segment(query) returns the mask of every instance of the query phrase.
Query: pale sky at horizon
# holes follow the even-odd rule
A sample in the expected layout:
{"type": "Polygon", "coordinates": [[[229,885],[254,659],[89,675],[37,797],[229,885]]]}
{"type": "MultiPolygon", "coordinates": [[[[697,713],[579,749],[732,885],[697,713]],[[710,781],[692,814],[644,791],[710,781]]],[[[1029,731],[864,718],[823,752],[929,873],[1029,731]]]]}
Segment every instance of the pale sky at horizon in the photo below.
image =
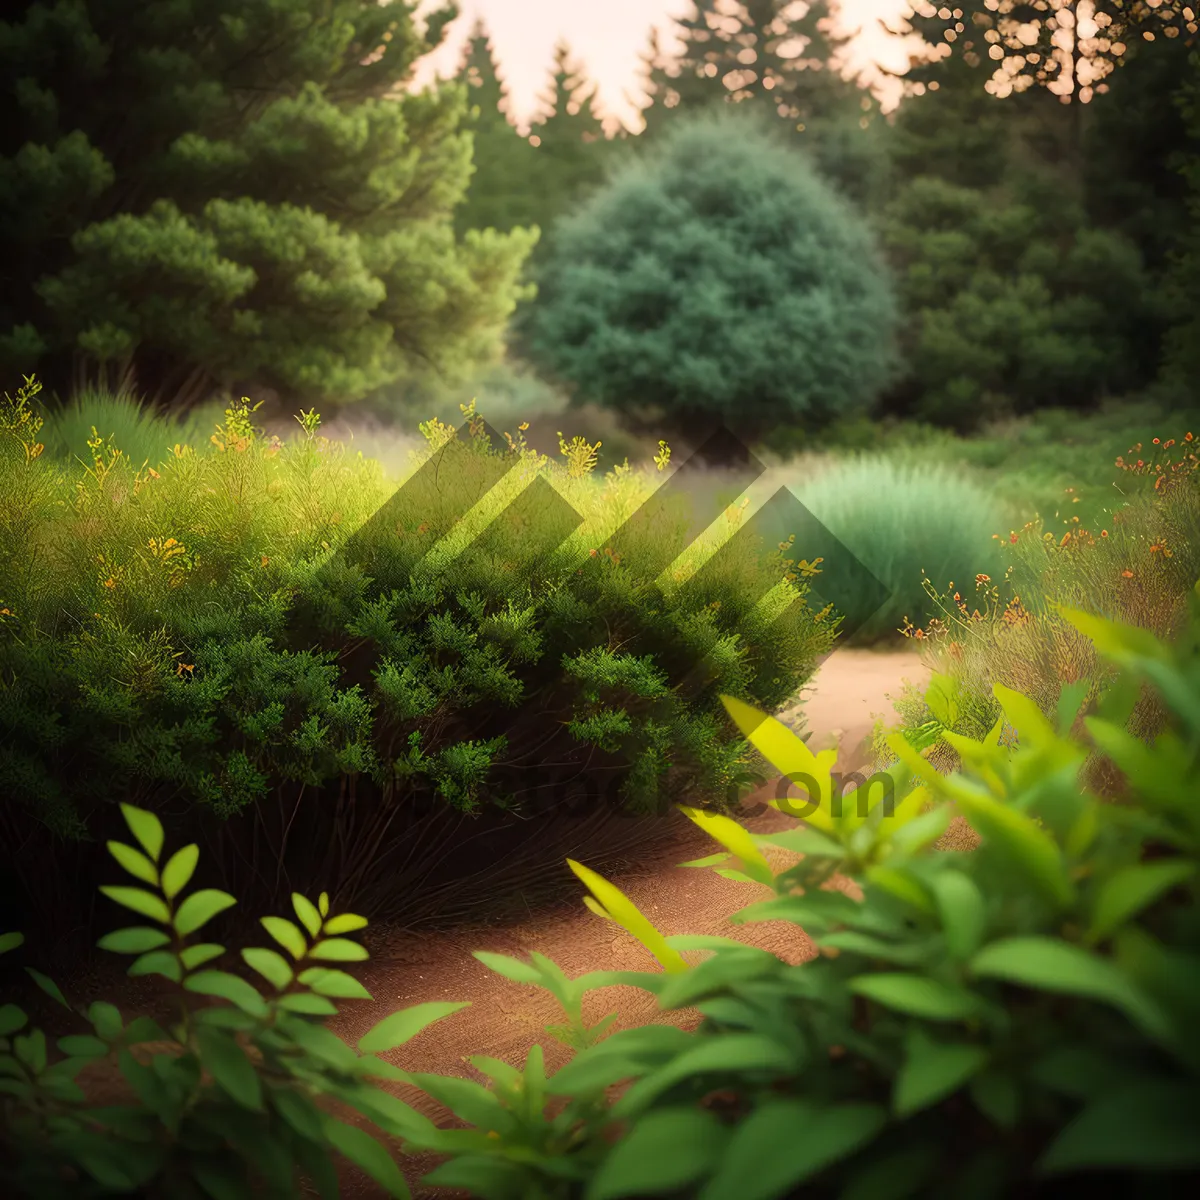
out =
{"type": "MultiPolygon", "coordinates": [[[[586,65],[588,77],[598,84],[598,107],[602,113],[620,118],[631,129],[639,128],[637,109],[642,101],[640,56],[647,49],[651,25],[659,28],[664,49],[672,49],[671,18],[691,11],[689,0],[459,0],[460,16],[449,28],[441,50],[421,63],[416,82],[429,82],[437,75],[448,76],[457,69],[467,37],[477,16],[484,20],[509,94],[514,118],[523,126],[538,107],[538,95],[547,85],[556,41],[562,36],[569,42],[575,58],[586,65]]],[[[879,62],[893,70],[901,69],[909,62],[904,39],[889,37],[875,23],[881,18],[896,26],[896,18],[908,10],[907,0],[843,0],[844,25],[863,28],[855,43],[854,66],[879,62]]]]}

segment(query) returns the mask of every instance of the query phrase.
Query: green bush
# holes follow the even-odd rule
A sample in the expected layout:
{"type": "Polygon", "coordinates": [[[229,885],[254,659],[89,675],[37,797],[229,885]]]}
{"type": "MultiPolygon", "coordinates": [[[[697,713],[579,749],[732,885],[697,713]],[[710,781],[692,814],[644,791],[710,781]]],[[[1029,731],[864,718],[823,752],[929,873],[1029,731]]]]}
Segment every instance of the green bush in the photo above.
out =
{"type": "MultiPolygon", "coordinates": [[[[391,1196],[409,1195],[402,1173],[388,1152],[363,1128],[332,1115],[328,1101],[338,1101],[388,1135],[430,1135],[433,1124],[378,1084],[407,1075],[380,1057],[467,1004],[433,1001],[395,1012],[375,1024],[352,1049],[321,1023],[338,1012],[334,999],[372,999],[364,987],[341,967],[369,956],[349,935],[368,925],[356,914],[332,912],[325,892],[315,904],[299,892],[291,897],[296,920],[269,915],[260,922],[277,946],[242,949],[242,962],[266,982],[257,984],[216,964],[228,951],[216,942],[200,940],[200,930],[237,901],[218,889],[188,890],[200,851],[193,843],[165,856],[163,828],[155,815],[132,806],[121,807],[137,846],[110,840],[109,853],[138,884],[102,888],[110,899],[149,922],[113,931],[100,941],[101,948],[133,957],[130,976],[161,976],[174,985],[178,1017],[166,1030],[145,1015],[128,1020],[107,1000],[75,1010],[52,980],[26,967],[37,985],[72,1015],[74,1028],[51,1043],[16,1004],[0,1005],[0,1175],[6,1195],[35,1198],[123,1196],[187,1200],[269,1197],[291,1200],[309,1183],[323,1196],[338,1196],[337,1155],[357,1164],[391,1196]],[[78,1078],[90,1072],[92,1083],[104,1068],[121,1079],[128,1102],[93,1106],[78,1078]]],[[[0,933],[0,954],[22,945],[22,934],[0,933]]]]}
{"type": "MultiPolygon", "coordinates": [[[[789,701],[831,645],[835,631],[808,608],[780,562],[746,541],[732,541],[738,513],[692,542],[688,512],[676,501],[636,527],[620,528],[657,490],[663,474],[622,464],[598,480],[592,444],[564,440],[557,463],[528,449],[519,430],[508,447],[497,446],[472,408],[466,433],[432,420],[400,494],[375,464],[319,437],[316,413],[304,414],[302,435],[287,443],[259,437],[247,404],[232,407],[206,447],[178,447],[160,467],[141,470],[106,439],[92,439],[90,465],[54,463],[43,453],[27,387],[0,414],[0,488],[16,502],[0,509],[0,782],[7,800],[0,812],[12,847],[34,832],[78,842],[111,803],[174,804],[218,839],[229,884],[248,885],[245,839],[287,856],[285,869],[316,871],[377,914],[417,903],[454,840],[436,834],[436,822],[485,813],[526,829],[575,802],[653,812],[668,795],[726,796],[746,779],[746,746],[724,731],[716,692],[727,689],[773,709],[789,701]],[[546,760],[559,764],[553,779],[533,770],[546,760]],[[703,563],[703,589],[685,577],[703,563]],[[676,579],[659,579],[678,557],[676,579]]],[[[44,894],[48,880],[15,855],[12,876],[44,894]]]]}
{"type": "Polygon", "coordinates": [[[867,408],[892,375],[895,315],[890,282],[863,222],[814,174],[805,156],[727,105],[681,124],[655,154],[625,166],[610,183],[556,228],[553,251],[538,277],[539,297],[529,317],[528,352],[533,362],[572,385],[579,396],[645,421],[685,430],[723,422],[747,441],[790,419],[814,425],[867,408]]]}
{"type": "Polygon", "coordinates": [[[881,638],[901,628],[906,619],[921,624],[931,604],[922,583],[925,577],[940,584],[972,581],[977,574],[998,574],[1002,561],[994,535],[1007,524],[1005,510],[990,491],[962,471],[943,464],[928,462],[922,452],[905,459],[892,455],[859,455],[836,463],[809,482],[794,483],[791,490],[812,513],[887,589],[888,601],[857,630],[856,639],[864,641],[881,638]]]}
{"type": "Polygon", "coordinates": [[[759,750],[800,787],[800,797],[777,802],[800,823],[781,834],[754,835],[726,816],[684,809],[719,845],[718,853],[690,864],[775,891],[734,915],[734,922],[785,921],[816,942],[817,956],[797,965],[725,937],[660,934],[612,884],[575,862],[591,910],[634,934],[664,969],[644,975],[599,971],[569,980],[550,959],[475,955],[508,980],[543,987],[559,1000],[569,1020],[547,1031],[578,1050],[570,1062],[547,1080],[537,1046],[523,1069],[485,1059],[473,1064],[493,1087],[424,1077],[419,1084],[472,1129],[438,1130],[408,1143],[448,1157],[426,1180],[492,1200],[533,1196],[595,1200],[664,1195],[711,1200],[782,1200],[786,1197],[971,1197],[1187,1195],[1200,1172],[1194,1113],[1200,1100],[1200,786],[1194,749],[1200,740],[1200,588],[1189,632],[1176,646],[1082,612],[1063,612],[1120,671],[1120,680],[1078,726],[1075,690],[1050,720],[1026,696],[996,687],[1004,717],[982,741],[954,736],[964,772],[942,776],[900,736],[892,738],[897,766],[839,798],[833,751],[816,757],[779,722],[732,700],[728,711],[759,750]],[[611,1034],[577,1020],[584,993],[629,983],[655,995],[661,1010],[698,1009],[698,1028],[653,1024],[611,1034]],[[1081,787],[1079,769],[1098,750],[1126,775],[1130,795],[1119,807],[1081,787]],[[1157,690],[1173,719],[1149,746],[1124,728],[1141,686],[1157,690]],[[956,810],[982,835],[973,851],[933,852],[956,810]],[[780,871],[763,854],[778,849],[802,856],[780,871]],[[827,886],[836,875],[861,885],[861,898],[827,886]]]}

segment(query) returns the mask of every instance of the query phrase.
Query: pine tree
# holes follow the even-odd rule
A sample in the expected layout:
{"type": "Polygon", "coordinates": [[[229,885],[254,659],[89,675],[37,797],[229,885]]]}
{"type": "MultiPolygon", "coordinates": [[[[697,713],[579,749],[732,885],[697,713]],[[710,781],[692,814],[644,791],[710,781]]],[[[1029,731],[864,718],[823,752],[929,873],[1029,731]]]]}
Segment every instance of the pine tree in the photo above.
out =
{"type": "Polygon", "coordinates": [[[472,110],[464,127],[472,133],[474,170],[465,200],[456,214],[456,227],[461,234],[468,229],[494,228],[504,232],[534,223],[534,149],[511,120],[507,87],[502,81],[487,30],[480,18],[471,31],[456,80],[466,86],[472,110]]]}
{"type": "Polygon", "coordinates": [[[440,43],[454,6],[430,14],[423,34],[414,22],[417,0],[82,0],[19,0],[0,37],[0,255],[6,282],[0,297],[0,369],[9,379],[36,370],[55,391],[105,365],[132,375],[140,391],[185,403],[214,389],[279,391],[293,402],[346,402],[432,367],[459,370],[497,354],[508,317],[523,292],[517,280],[531,240],[523,234],[473,234],[457,243],[452,222],[470,177],[470,141],[462,129],[465,90],[452,82],[416,93],[407,90],[416,62],[440,43]]]}

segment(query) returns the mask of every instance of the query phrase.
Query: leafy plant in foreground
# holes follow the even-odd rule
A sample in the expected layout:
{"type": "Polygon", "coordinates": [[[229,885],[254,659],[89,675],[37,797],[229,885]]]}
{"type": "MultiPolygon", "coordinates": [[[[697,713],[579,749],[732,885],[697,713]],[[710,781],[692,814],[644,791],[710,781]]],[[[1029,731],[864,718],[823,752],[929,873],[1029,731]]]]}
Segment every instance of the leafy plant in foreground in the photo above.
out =
{"type": "MultiPolygon", "coordinates": [[[[240,957],[265,981],[257,986],[215,965],[227,948],[199,938],[202,929],[236,900],[216,888],[186,892],[200,854],[194,843],[165,858],[162,825],[149,811],[121,806],[137,846],[110,840],[107,849],[137,884],[105,887],[103,893],[144,920],[102,938],[101,948],[135,957],[129,975],[161,975],[178,986],[178,1018],[165,1030],[145,1015],[127,1023],[114,1005],[98,1000],[85,1011],[72,1009],[55,983],[30,967],[29,974],[47,994],[86,1023],[86,1031],[58,1038],[55,1055],[45,1034],[14,1004],[0,1005],[0,1178],[7,1194],[42,1197],[119,1195],[234,1198],[297,1196],[301,1178],[315,1185],[322,1198],[339,1195],[334,1152],[358,1165],[392,1196],[410,1195],[393,1157],[365,1129],[330,1115],[328,1101],[340,1101],[390,1136],[432,1131],[431,1123],[375,1082],[409,1077],[379,1057],[466,1004],[443,1002],[422,1003],[386,1016],[359,1040],[357,1052],[320,1022],[338,1013],[334,1000],[372,998],[341,965],[367,959],[367,950],[351,937],[368,923],[353,913],[332,914],[326,893],[315,904],[298,892],[292,896],[295,919],[265,916],[261,924],[279,948],[244,948],[240,957]],[[132,1096],[127,1104],[92,1104],[78,1078],[86,1069],[114,1064],[132,1096]]],[[[0,935],[0,954],[21,945],[22,934],[0,935]]]]}
{"type": "Polygon", "coordinates": [[[937,772],[901,734],[890,739],[898,764],[839,801],[833,783],[834,752],[816,755],[775,719],[726,698],[727,709],[747,738],[807,796],[777,803],[801,823],[780,835],[754,835],[725,815],[683,810],[721,845],[721,853],[685,865],[772,889],[732,919],[789,922],[815,942],[816,956],[795,966],[766,951],[720,937],[661,936],[612,884],[571,864],[592,892],[587,905],[638,936],[666,970],[568,980],[548,961],[476,956],[509,978],[564,994],[620,981],[654,993],[662,1010],[697,1010],[694,1031],[659,1024],[622,1030],[586,1047],[546,1080],[536,1046],[524,1072],[477,1063],[497,1086],[421,1084],[475,1129],[435,1132],[420,1143],[452,1157],[427,1179],[494,1200],[532,1196],[594,1200],[656,1196],[764,1200],[800,1195],[872,1198],[1061,1195],[1075,1183],[1109,1195],[1184,1195],[1200,1170],[1194,1114],[1200,1110],[1200,909],[1200,587],[1188,632],[1173,646],[1140,629],[1065,608],[1060,611],[1120,673],[1093,714],[1079,722],[1067,703],[1054,722],[1024,695],[996,686],[1002,717],[982,740],[944,731],[964,766],[951,777],[937,772]],[[1081,783],[1080,765],[1098,749],[1127,777],[1129,798],[1108,804],[1081,783]],[[1149,746],[1128,731],[1127,720],[1142,686],[1157,690],[1172,719],[1149,746]],[[982,837],[972,852],[929,852],[957,809],[982,837]],[[770,846],[803,856],[780,871],[763,854],[770,846]],[[836,875],[854,880],[862,897],[830,886],[836,875]],[[692,951],[707,955],[693,966],[680,957],[692,951]]]}

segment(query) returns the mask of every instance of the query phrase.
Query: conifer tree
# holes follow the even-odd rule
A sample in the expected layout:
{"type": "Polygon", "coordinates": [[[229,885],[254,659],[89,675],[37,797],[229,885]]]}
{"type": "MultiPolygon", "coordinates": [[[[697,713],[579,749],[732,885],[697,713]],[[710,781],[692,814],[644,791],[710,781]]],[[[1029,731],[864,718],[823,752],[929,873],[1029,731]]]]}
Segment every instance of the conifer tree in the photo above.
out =
{"type": "Polygon", "coordinates": [[[494,228],[503,232],[532,223],[534,186],[534,149],[512,121],[507,88],[500,75],[490,38],[482,19],[477,19],[467,43],[461,65],[455,79],[466,87],[471,108],[465,127],[472,133],[474,170],[465,200],[456,213],[457,230],[494,228]]]}

